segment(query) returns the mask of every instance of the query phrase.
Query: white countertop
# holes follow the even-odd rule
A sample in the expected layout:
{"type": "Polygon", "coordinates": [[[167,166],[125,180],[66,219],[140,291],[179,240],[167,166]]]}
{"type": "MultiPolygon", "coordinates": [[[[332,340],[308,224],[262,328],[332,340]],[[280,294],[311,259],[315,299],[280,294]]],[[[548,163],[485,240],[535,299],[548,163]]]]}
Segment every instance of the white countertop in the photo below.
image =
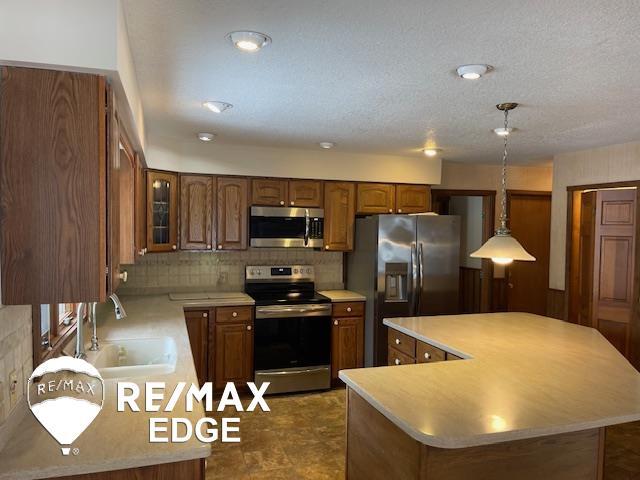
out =
{"type": "Polygon", "coordinates": [[[366,301],[366,297],[360,294],[347,290],[322,290],[317,292],[329,298],[330,298],[333,303],[342,302],[361,302],[366,301]]]}
{"type": "Polygon", "coordinates": [[[631,365],[597,330],[531,314],[519,313],[486,314],[416,317],[383,320],[385,325],[465,358],[457,361],[348,370],[341,371],[339,376],[346,384],[411,437],[427,445],[445,448],[460,448],[576,431],[640,420],[640,375],[631,365]]]}
{"type": "MultiPolygon", "coordinates": [[[[28,411],[16,432],[0,454],[0,479],[24,479],[52,477],[121,469],[209,457],[210,446],[199,441],[194,437],[186,443],[149,443],[149,417],[185,417],[194,423],[205,415],[202,405],[196,403],[193,412],[184,411],[184,402],[178,402],[173,412],[135,412],[116,413],[116,380],[105,380],[105,399],[102,410],[93,423],[72,445],[81,450],[77,456],[62,456],[59,445],[44,429],[28,411]]],[[[182,308],[190,302],[170,301],[167,295],[120,298],[129,317],[120,321],[115,320],[111,306],[104,304],[99,306],[98,336],[101,342],[118,339],[147,338],[167,336],[173,337],[176,343],[178,355],[175,372],[150,378],[125,379],[134,381],[144,389],[144,382],[149,380],[166,382],[165,400],[179,381],[198,384],[182,308]]],[[[85,326],[85,337],[90,338],[90,325],[85,326]]],[[[144,393],[140,394],[139,404],[143,410],[144,393]]],[[[207,305],[218,305],[214,302],[207,300],[207,305]]]]}

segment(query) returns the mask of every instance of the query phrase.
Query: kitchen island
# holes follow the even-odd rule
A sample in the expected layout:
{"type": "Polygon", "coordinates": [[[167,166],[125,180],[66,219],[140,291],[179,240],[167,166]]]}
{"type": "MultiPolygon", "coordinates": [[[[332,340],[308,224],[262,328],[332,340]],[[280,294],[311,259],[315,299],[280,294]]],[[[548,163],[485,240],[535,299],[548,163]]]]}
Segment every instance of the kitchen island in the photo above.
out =
{"type": "Polygon", "coordinates": [[[348,388],[347,478],[352,479],[366,478],[439,479],[581,479],[602,477],[605,426],[640,420],[640,374],[596,330],[540,316],[522,313],[483,314],[387,319],[383,322],[390,328],[389,341],[391,347],[414,342],[413,349],[422,344],[462,360],[341,371],[340,376],[348,388]]]}

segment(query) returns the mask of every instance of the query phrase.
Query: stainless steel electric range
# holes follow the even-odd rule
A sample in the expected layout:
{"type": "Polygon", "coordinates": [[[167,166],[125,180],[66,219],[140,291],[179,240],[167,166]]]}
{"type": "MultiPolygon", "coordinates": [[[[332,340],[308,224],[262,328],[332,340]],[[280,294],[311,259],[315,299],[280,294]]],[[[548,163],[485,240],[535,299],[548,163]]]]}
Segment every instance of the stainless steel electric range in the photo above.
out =
{"type": "Polygon", "coordinates": [[[315,282],[314,267],[306,265],[293,265],[291,266],[246,266],[245,292],[255,300],[256,306],[254,329],[254,359],[255,381],[258,385],[266,381],[270,382],[267,394],[328,389],[331,383],[330,372],[331,338],[331,300],[315,291],[315,282]]]}

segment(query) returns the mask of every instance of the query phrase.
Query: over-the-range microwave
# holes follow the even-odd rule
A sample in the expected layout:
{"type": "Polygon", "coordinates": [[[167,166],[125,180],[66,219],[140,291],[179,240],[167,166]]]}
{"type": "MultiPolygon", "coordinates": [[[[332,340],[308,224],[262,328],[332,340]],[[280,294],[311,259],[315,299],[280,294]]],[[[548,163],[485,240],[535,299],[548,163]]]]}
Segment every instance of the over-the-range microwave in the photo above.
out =
{"type": "Polygon", "coordinates": [[[316,208],[284,207],[266,207],[252,206],[250,213],[250,246],[255,247],[280,247],[303,248],[323,248],[324,210],[316,208]]]}

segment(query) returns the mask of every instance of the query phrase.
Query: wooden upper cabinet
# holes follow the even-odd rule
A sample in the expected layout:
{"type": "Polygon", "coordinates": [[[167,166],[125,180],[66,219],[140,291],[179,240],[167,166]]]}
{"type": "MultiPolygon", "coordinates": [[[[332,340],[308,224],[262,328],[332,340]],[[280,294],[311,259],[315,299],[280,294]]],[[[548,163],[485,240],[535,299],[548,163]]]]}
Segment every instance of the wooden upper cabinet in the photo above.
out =
{"type": "Polygon", "coordinates": [[[430,209],[430,187],[427,185],[412,185],[403,184],[399,185],[396,185],[396,209],[397,213],[405,214],[406,213],[419,213],[428,212],[430,209]]]}
{"type": "Polygon", "coordinates": [[[135,242],[136,256],[141,256],[145,254],[147,245],[146,240],[146,186],[144,165],[140,156],[136,153],[135,184],[135,211],[134,215],[135,219],[135,242]]]}
{"type": "Polygon", "coordinates": [[[243,250],[247,248],[248,224],[248,179],[241,177],[218,177],[217,182],[217,250],[243,250]]]}
{"type": "Polygon", "coordinates": [[[359,183],[357,186],[357,205],[356,210],[358,214],[375,214],[394,213],[395,209],[395,196],[396,192],[395,185],[391,184],[377,183],[359,183]]]}
{"type": "Polygon", "coordinates": [[[322,182],[315,180],[291,180],[289,183],[289,206],[313,208],[322,208],[322,182]]]}
{"type": "Polygon", "coordinates": [[[105,78],[97,75],[15,67],[0,67],[0,226],[2,303],[6,305],[42,304],[105,301],[107,293],[107,172],[107,144],[108,140],[105,78]]]}
{"type": "Polygon", "coordinates": [[[354,183],[346,182],[337,182],[332,181],[325,182],[324,203],[325,216],[324,227],[324,240],[325,250],[340,251],[352,251],[354,242],[355,202],[356,187],[354,183]]]}
{"type": "Polygon", "coordinates": [[[136,255],[136,224],[135,220],[136,198],[136,157],[129,143],[121,132],[121,138],[119,148],[119,161],[120,165],[119,178],[119,206],[120,216],[119,220],[120,240],[120,244],[119,259],[121,264],[129,265],[135,263],[136,255]]]}
{"type": "Polygon", "coordinates": [[[121,200],[120,196],[122,172],[120,150],[120,127],[115,107],[116,103],[114,93],[107,84],[106,98],[107,110],[106,122],[107,133],[107,210],[106,208],[108,237],[107,244],[108,281],[107,293],[115,292],[119,285],[120,279],[121,239],[121,200]]]}
{"type": "Polygon", "coordinates": [[[251,180],[251,205],[270,206],[282,206],[286,205],[288,197],[288,182],[285,180],[256,178],[251,180]]]}
{"type": "Polygon", "coordinates": [[[180,175],[180,249],[185,250],[212,250],[213,242],[213,218],[214,206],[213,201],[214,178],[210,176],[180,175]]]}
{"type": "Polygon", "coordinates": [[[173,173],[149,170],[147,174],[147,247],[149,252],[164,252],[177,250],[178,214],[178,175],[173,173]]]}

